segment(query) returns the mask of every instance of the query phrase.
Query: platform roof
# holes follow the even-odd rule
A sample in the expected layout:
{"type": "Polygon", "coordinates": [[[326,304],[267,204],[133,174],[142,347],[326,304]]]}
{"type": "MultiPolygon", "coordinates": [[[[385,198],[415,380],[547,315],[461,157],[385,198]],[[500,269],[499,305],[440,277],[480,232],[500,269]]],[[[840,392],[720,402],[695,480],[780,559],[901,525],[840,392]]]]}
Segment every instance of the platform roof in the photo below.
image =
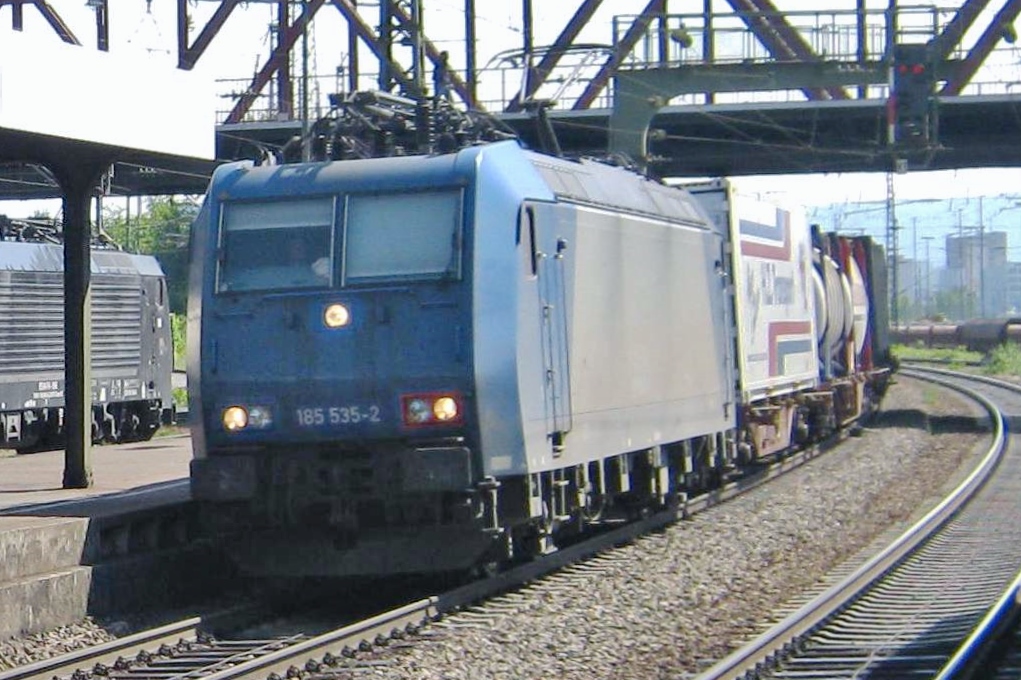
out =
{"type": "Polygon", "coordinates": [[[66,161],[70,155],[81,156],[83,160],[105,158],[142,163],[152,159],[186,164],[190,161],[212,160],[215,153],[215,100],[211,81],[192,71],[184,71],[151,59],[144,53],[117,55],[9,31],[0,39],[0,161],[46,162],[55,158],[66,161]]]}

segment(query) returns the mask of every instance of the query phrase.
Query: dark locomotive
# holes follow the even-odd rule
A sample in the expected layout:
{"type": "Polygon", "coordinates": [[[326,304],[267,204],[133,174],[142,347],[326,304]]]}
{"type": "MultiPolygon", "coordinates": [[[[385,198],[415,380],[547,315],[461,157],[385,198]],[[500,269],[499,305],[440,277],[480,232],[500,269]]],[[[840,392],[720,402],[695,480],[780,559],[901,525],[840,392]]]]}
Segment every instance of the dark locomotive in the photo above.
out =
{"type": "MultiPolygon", "coordinates": [[[[671,188],[622,168],[528,151],[512,140],[461,145],[455,129],[428,153],[276,165],[230,164],[217,169],[193,230],[189,312],[189,376],[193,421],[192,491],[216,537],[246,572],[265,575],[320,576],[453,572],[549,552],[589,527],[620,522],[711,487],[741,468],[804,446],[854,424],[877,407],[887,381],[886,286],[882,251],[868,240],[813,233],[798,212],[745,198],[728,182],[671,188]]],[[[408,128],[388,114],[372,147],[392,150],[408,128]]],[[[330,140],[333,158],[349,158],[357,147],[341,131],[330,140]]]]}
{"type": "MultiPolygon", "coordinates": [[[[171,383],[173,354],[166,283],[160,265],[153,257],[125,253],[110,247],[94,247],[91,254],[92,282],[91,346],[93,442],[117,443],[150,439],[161,425],[174,419],[171,383]]],[[[4,426],[0,447],[24,451],[59,448],[64,442],[64,338],[63,249],[55,232],[4,218],[0,250],[0,422],[4,426]]]]}

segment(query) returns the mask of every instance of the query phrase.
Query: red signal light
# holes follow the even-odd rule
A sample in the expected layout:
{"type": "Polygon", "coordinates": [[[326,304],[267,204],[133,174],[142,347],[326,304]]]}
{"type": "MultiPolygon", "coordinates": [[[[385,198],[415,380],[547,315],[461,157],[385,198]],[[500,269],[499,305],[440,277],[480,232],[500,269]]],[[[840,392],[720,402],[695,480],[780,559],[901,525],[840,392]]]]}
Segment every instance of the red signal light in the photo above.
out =
{"type": "Polygon", "coordinates": [[[914,64],[897,64],[897,72],[901,74],[922,75],[925,71],[925,65],[916,63],[914,64]]]}

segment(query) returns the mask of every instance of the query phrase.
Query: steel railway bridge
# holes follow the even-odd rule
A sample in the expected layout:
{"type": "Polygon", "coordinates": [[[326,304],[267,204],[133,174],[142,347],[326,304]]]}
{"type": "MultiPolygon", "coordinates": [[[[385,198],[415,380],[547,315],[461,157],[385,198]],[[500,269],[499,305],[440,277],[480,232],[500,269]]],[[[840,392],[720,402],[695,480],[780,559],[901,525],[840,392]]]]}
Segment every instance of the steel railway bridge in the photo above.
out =
{"type": "MultiPolygon", "coordinates": [[[[529,105],[546,105],[563,151],[570,155],[619,155],[662,176],[687,176],[1012,166],[1021,165],[1021,111],[1013,78],[1021,58],[1013,46],[1021,0],[966,0],[939,6],[883,0],[829,0],[827,9],[804,10],[806,3],[777,0],[649,0],[645,3],[577,0],[552,44],[536,44],[536,27],[550,9],[532,0],[520,1],[521,44],[480,64],[479,15],[489,3],[463,0],[463,26],[442,28],[457,33],[460,50],[443,51],[431,36],[428,0],[176,0],[177,65],[186,71],[201,63],[234,19],[255,9],[273,11],[275,40],[254,74],[224,86],[229,109],[222,112],[216,128],[218,161],[249,157],[284,147],[328,107],[329,95],[373,88],[412,97],[445,96],[461,107],[490,111],[537,146],[529,105]],[[929,46],[936,72],[937,134],[923,148],[890,144],[888,103],[892,45],[921,42],[929,46]],[[334,36],[316,33],[319,46],[329,40],[344,57],[325,92],[319,79],[306,71],[308,35],[329,17],[340,27],[334,36]],[[607,38],[597,44],[585,38],[594,33],[607,38]]],[[[95,13],[95,25],[72,26],[45,0],[0,0],[0,21],[24,31],[30,14],[43,18],[48,29],[66,43],[83,44],[83,49],[111,50],[121,2],[87,0],[95,13]]],[[[183,158],[154,164],[117,164],[107,186],[112,194],[201,193],[212,164],[183,158]]],[[[59,196],[45,168],[17,163],[6,168],[3,192],[6,197],[59,196]]]]}

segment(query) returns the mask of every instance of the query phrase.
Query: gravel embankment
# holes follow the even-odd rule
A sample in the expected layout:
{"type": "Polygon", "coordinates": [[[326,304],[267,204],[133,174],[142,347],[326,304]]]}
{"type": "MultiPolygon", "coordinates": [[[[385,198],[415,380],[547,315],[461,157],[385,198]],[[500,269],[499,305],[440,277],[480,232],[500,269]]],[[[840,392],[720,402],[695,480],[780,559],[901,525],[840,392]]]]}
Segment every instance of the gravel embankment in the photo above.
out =
{"type": "Polygon", "coordinates": [[[359,669],[346,677],[454,680],[474,678],[555,678],[562,680],[677,678],[696,673],[737,648],[792,596],[812,587],[829,571],[864,548],[892,526],[921,516],[959,477],[960,463],[970,460],[979,436],[973,433],[928,434],[919,418],[904,417],[906,409],[918,409],[933,415],[955,412],[954,398],[903,378],[887,395],[888,416],[833,452],[769,485],[615,552],[606,569],[554,576],[489,608],[450,617],[426,630],[421,638],[360,657],[359,669]]]}
{"type": "MultiPolygon", "coordinates": [[[[678,678],[702,669],[739,646],[792,596],[812,587],[832,568],[856,554],[893,525],[906,524],[932,506],[961,475],[959,467],[970,459],[980,435],[958,432],[928,433],[921,417],[904,417],[911,408],[934,415],[960,412],[960,406],[943,392],[902,377],[886,397],[887,416],[830,454],[758,490],[601,558],[601,569],[552,576],[485,608],[452,616],[406,641],[359,655],[342,677],[431,679],[555,677],[562,680],[678,678]]],[[[0,670],[110,638],[125,631],[88,621],[44,634],[0,641],[0,670]]]]}

